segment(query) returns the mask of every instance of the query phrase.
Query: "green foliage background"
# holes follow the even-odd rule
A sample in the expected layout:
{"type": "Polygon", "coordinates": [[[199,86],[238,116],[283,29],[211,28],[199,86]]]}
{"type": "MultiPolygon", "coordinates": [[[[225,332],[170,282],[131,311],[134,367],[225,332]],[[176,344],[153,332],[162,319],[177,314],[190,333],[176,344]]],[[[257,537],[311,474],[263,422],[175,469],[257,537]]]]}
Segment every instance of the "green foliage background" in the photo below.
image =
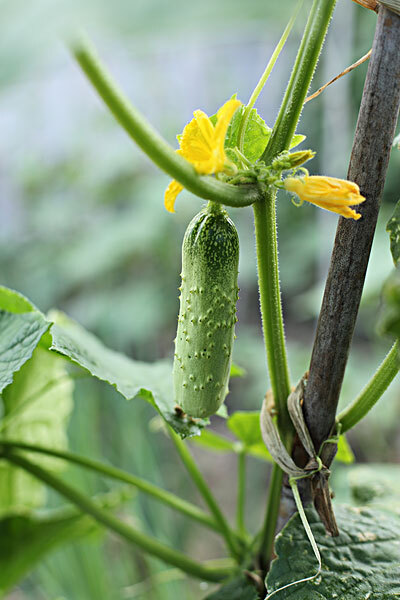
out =
{"type": "MultiPolygon", "coordinates": [[[[202,202],[186,193],[181,194],[174,217],[163,210],[163,192],[168,182],[133,145],[96,98],[61,41],[77,24],[87,28],[107,63],[134,102],[172,144],[196,107],[212,114],[234,92],[246,102],[295,4],[206,0],[200,4],[173,0],[67,3],[37,2],[28,6],[22,0],[3,3],[2,71],[0,78],[0,119],[3,139],[0,172],[0,283],[21,291],[44,311],[57,306],[97,334],[107,345],[142,361],[171,357],[177,316],[181,241],[188,222],[202,202]]],[[[112,537],[98,534],[54,552],[6,598],[10,600],[85,599],[93,598],[200,599],[213,588],[174,579],[174,573],[149,579],[166,568],[112,537]]],[[[82,380],[76,383],[75,406],[69,429],[70,445],[75,451],[105,459],[188,497],[196,497],[167,439],[158,431],[152,408],[144,403],[127,403],[100,382],[82,380]]],[[[307,205],[297,210],[283,193],[279,199],[279,236],[283,298],[293,383],[307,368],[337,218],[307,205]]],[[[251,209],[229,211],[238,227],[241,242],[240,293],[235,361],[246,369],[247,377],[233,381],[228,410],[258,410],[266,388],[264,350],[260,331],[251,209]]],[[[309,171],[344,178],[366,69],[365,64],[305,108],[299,129],[318,153],[309,171]]],[[[394,208],[400,152],[393,152],[382,211],[342,398],[343,405],[353,399],[389,347],[389,341],[378,338],[374,326],[379,310],[381,285],[392,268],[385,224],[394,208]]],[[[313,86],[313,90],[370,49],[376,17],[347,0],[340,0],[313,86]]],[[[220,556],[219,541],[152,502],[137,496],[126,505],[126,513],[152,534],[202,559],[220,556]]],[[[398,391],[394,387],[349,438],[358,460],[399,462],[399,439],[395,424],[399,415],[398,391]]],[[[222,454],[215,457],[200,446],[191,446],[228,514],[234,514],[235,459],[222,454]]],[[[287,79],[305,18],[301,18],[257,106],[266,123],[272,125],[287,79]]],[[[265,462],[249,460],[248,522],[254,529],[260,522],[266,487],[265,462]]],[[[96,478],[69,468],[65,476],[91,494],[109,490],[96,478]]],[[[215,429],[220,430],[224,423],[215,417],[215,429]]],[[[60,501],[50,496],[51,506],[60,501]]]]}

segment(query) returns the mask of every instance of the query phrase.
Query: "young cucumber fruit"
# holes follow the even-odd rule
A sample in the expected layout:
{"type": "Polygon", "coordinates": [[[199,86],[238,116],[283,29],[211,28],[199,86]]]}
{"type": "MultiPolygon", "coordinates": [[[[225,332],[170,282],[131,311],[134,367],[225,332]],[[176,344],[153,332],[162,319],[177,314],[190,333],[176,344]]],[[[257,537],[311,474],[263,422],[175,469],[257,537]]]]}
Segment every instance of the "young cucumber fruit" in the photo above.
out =
{"type": "Polygon", "coordinates": [[[227,214],[219,205],[210,202],[207,207],[193,218],[185,233],[182,249],[182,279],[180,303],[173,370],[175,401],[190,417],[208,417],[215,413],[223,402],[227,394],[236,316],[237,287],[239,246],[238,236],[235,226],[227,214]]]}

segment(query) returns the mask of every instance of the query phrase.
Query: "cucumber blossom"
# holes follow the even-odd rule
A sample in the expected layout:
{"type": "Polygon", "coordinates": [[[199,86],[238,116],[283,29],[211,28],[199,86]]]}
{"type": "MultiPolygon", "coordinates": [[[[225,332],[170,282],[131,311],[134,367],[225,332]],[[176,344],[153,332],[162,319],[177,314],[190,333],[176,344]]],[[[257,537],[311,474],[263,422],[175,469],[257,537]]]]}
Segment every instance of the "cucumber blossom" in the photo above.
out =
{"type": "Polygon", "coordinates": [[[209,202],[207,207],[194,217],[188,226],[184,237],[182,249],[182,279],[177,334],[175,341],[175,349],[173,373],[175,401],[190,417],[209,417],[217,411],[227,395],[236,317],[236,302],[238,298],[237,278],[238,274],[239,242],[235,226],[224,210],[218,205],[209,202]]]}

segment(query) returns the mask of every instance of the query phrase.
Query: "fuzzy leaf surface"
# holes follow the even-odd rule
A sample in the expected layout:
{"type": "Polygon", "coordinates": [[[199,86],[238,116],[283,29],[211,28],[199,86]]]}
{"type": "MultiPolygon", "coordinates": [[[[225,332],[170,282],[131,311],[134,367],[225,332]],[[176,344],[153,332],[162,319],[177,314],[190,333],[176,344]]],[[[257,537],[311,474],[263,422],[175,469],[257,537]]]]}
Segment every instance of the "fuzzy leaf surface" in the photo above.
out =
{"type": "MultiPolygon", "coordinates": [[[[315,580],[293,586],[275,595],[277,599],[294,600],[331,600],[335,598],[342,600],[389,600],[400,595],[400,516],[375,509],[350,507],[343,505],[334,507],[340,533],[339,537],[328,537],[314,509],[307,509],[306,513],[322,558],[322,573],[315,580]]],[[[277,557],[273,562],[267,578],[268,591],[271,592],[293,581],[313,575],[317,568],[316,559],[297,513],[276,538],[275,549],[277,557]]]]}
{"type": "Polygon", "coordinates": [[[164,418],[173,429],[183,437],[198,435],[202,427],[208,424],[208,420],[194,419],[176,412],[173,399],[172,366],[169,361],[161,361],[153,363],[146,363],[134,360],[103,345],[101,341],[78,324],[62,313],[54,313],[52,316],[56,322],[51,328],[52,344],[50,349],[58,352],[67,357],[74,363],[82,367],[95,377],[110,384],[128,400],[140,397],[149,402],[164,418]]]}
{"type": "Polygon", "coordinates": [[[230,582],[224,585],[215,592],[205,598],[205,600],[258,600],[259,597],[256,589],[252,583],[246,578],[242,576],[236,578],[230,582]]]}
{"type": "Polygon", "coordinates": [[[44,316],[22,295],[7,288],[0,287],[0,392],[13,381],[13,376],[32,355],[42,336],[47,330],[49,325],[44,316]]]}
{"type": "MultiPolygon", "coordinates": [[[[66,361],[55,353],[51,353],[41,346],[37,346],[31,357],[15,375],[13,383],[3,390],[2,398],[3,406],[3,415],[0,421],[0,437],[9,440],[41,445],[60,450],[67,448],[66,427],[73,403],[73,383],[66,370],[66,361]]],[[[14,513],[41,506],[45,501],[45,486],[29,474],[5,460],[0,460],[0,515],[14,513]]],[[[30,453],[30,458],[44,467],[53,470],[59,470],[66,466],[63,462],[46,456],[30,453]]]]}

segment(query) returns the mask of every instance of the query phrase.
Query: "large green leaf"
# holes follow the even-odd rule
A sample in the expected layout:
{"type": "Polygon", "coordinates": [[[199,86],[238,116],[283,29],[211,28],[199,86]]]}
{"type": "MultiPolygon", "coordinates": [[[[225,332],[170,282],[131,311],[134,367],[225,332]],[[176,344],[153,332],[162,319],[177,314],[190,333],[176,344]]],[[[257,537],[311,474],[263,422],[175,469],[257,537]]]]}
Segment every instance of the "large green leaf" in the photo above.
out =
{"type": "MultiPolygon", "coordinates": [[[[73,382],[66,372],[66,361],[58,355],[38,346],[33,352],[32,356],[15,375],[13,383],[3,390],[3,416],[0,422],[0,436],[5,439],[46,446],[56,449],[64,449],[67,445],[66,428],[68,417],[72,408],[73,382]]],[[[21,469],[11,465],[5,460],[0,460],[0,515],[21,511],[42,505],[45,500],[45,487],[34,478],[21,469]]],[[[64,462],[41,455],[32,454],[32,459],[53,470],[63,468],[64,462]]]]}
{"type": "MultiPolygon", "coordinates": [[[[59,546],[101,531],[101,527],[90,517],[81,513],[77,509],[70,507],[48,511],[41,515],[33,513],[29,514],[8,516],[0,520],[0,596],[4,593],[21,579],[28,572],[48,553],[59,546]]],[[[95,501],[100,507],[112,509],[132,495],[131,491],[128,496],[125,488],[120,491],[116,491],[98,496],[95,501]]]]}
{"type": "Polygon", "coordinates": [[[390,239],[390,247],[394,263],[396,266],[400,265],[400,199],[396,205],[394,212],[387,224],[386,229],[389,233],[390,239]]]}
{"type": "MultiPolygon", "coordinates": [[[[23,296],[5,288],[0,288],[0,354],[2,358],[0,365],[0,391],[12,382],[13,374],[20,369],[23,364],[30,359],[34,350],[53,320],[57,321],[43,338],[42,347],[46,345],[52,351],[62,354],[76,364],[85,369],[95,377],[112,385],[127,399],[141,397],[148,401],[182,437],[197,435],[204,426],[208,424],[208,420],[194,419],[183,414],[175,409],[172,385],[172,365],[167,361],[160,361],[152,364],[135,361],[119,353],[105,347],[98,339],[76,323],[61,313],[55,312],[49,316],[50,322],[23,296]]],[[[241,374],[235,368],[232,376],[241,374]]]]}
{"type": "MultiPolygon", "coordinates": [[[[313,509],[307,509],[307,515],[322,557],[322,574],[315,579],[289,588],[275,597],[290,600],[331,600],[335,598],[342,600],[388,600],[400,596],[400,558],[399,549],[400,527],[400,517],[383,511],[344,506],[334,506],[340,533],[339,537],[331,537],[326,534],[324,527],[313,509]]],[[[317,568],[316,559],[297,513],[277,537],[275,548],[277,557],[273,562],[267,578],[268,591],[271,592],[291,582],[313,575],[317,568]]]]}
{"type": "Polygon", "coordinates": [[[337,496],[338,500],[358,506],[370,506],[376,508],[398,512],[400,517],[400,465],[397,464],[369,463],[336,470],[333,474],[333,487],[337,496]]]}
{"type": "Polygon", "coordinates": [[[255,587],[245,576],[240,576],[224,585],[215,592],[208,596],[205,600],[258,600],[259,596],[255,587]]]}
{"type": "Polygon", "coordinates": [[[57,322],[51,327],[52,344],[50,349],[61,353],[99,379],[107,382],[113,386],[128,400],[138,397],[142,397],[149,402],[182,437],[197,435],[209,420],[194,419],[176,411],[173,399],[172,376],[172,366],[169,361],[161,361],[154,363],[146,363],[133,360],[104,346],[98,339],[62,313],[52,313],[51,318],[57,322]]]}
{"type": "Polygon", "coordinates": [[[42,336],[48,330],[49,324],[41,313],[23,296],[4,287],[0,287],[0,354],[1,358],[0,365],[0,392],[13,381],[13,376],[32,355],[42,336]]]}

